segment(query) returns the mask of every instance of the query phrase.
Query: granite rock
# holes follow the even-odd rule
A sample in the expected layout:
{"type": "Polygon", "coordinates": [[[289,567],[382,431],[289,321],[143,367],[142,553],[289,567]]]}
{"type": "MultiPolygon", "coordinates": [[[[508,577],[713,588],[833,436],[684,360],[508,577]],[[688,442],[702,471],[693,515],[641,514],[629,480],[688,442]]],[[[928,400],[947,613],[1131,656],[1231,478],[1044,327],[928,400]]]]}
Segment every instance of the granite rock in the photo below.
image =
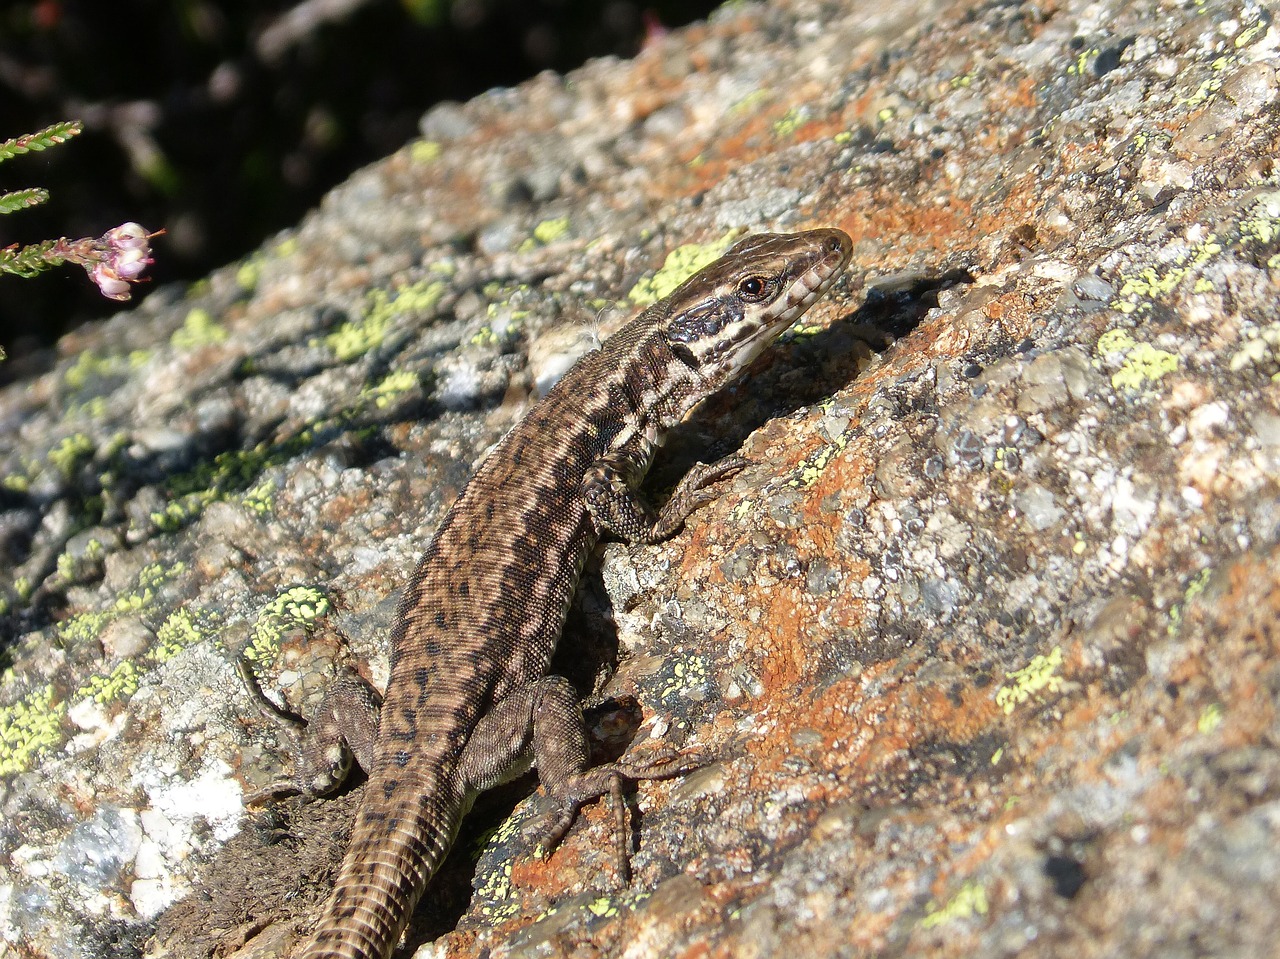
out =
{"type": "Polygon", "coordinates": [[[680,781],[641,784],[628,799],[635,828],[632,883],[617,881],[608,804],[590,806],[551,858],[535,859],[517,827],[538,808],[534,779],[483,796],[407,936],[421,956],[1256,956],[1272,954],[1280,877],[1280,169],[1280,30],[1269,5],[1248,0],[854,4],[784,0],[737,5],[655,42],[632,62],[602,61],[428,113],[420,140],[352,177],[298,226],[192,288],[156,291],[138,310],[65,337],[55,369],[0,392],[0,940],[27,957],[284,955],[325,897],[361,785],[328,800],[244,809],[243,796],[289,768],[288,742],[251,707],[231,663],[246,654],[273,697],[304,714],[343,661],[384,683],[393,605],[434,527],[479,459],[570,360],[742,230],[840,226],[855,239],[849,274],[735,389],[707,404],[670,441],[649,486],[659,497],[693,461],[738,451],[752,461],[669,543],[602,548],[572,613],[559,666],[594,701],[589,724],[599,753],[696,746],[714,759],[680,781]]]}

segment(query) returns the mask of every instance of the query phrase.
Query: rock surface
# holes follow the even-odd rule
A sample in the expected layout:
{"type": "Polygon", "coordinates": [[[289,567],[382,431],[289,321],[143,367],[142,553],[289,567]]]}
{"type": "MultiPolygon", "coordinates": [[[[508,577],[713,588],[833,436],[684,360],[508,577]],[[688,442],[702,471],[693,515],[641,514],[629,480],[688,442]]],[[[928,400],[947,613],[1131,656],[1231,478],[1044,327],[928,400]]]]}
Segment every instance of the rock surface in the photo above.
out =
{"type": "Polygon", "coordinates": [[[534,859],[517,828],[538,806],[531,779],[484,796],[423,903],[408,943],[428,956],[1258,956],[1276,953],[1273,916],[1280,897],[1280,170],[1280,30],[1266,4],[1125,2],[851,4],[796,1],[732,6],[625,63],[605,62],[430,112],[420,141],[353,177],[302,224],[238,265],[66,339],[55,371],[0,392],[0,580],[5,671],[0,687],[0,938],[24,957],[269,955],[286,950],[325,895],[360,786],[331,800],[245,812],[242,797],[288,767],[288,742],[251,707],[230,662],[245,651],[268,687],[304,713],[334,663],[349,657],[381,683],[393,604],[431,530],[477,461],[571,358],[742,230],[840,226],[856,239],[848,278],[733,391],[698,413],[671,445],[650,486],[659,492],[692,463],[738,449],[753,461],[677,538],[655,547],[606,546],[570,620],[562,669],[604,703],[590,715],[600,752],[688,745],[717,758],[682,781],[642,784],[630,799],[636,839],[631,886],[618,886],[607,805],[591,806],[549,860],[534,859]]]}

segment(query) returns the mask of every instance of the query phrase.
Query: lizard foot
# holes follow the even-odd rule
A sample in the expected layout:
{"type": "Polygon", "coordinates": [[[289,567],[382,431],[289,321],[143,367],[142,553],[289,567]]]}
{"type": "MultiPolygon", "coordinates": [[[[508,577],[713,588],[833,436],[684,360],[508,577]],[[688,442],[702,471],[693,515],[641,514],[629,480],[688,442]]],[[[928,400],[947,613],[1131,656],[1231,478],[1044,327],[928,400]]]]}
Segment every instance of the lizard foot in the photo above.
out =
{"type": "Polygon", "coordinates": [[[630,880],[629,857],[631,838],[622,786],[624,781],[654,780],[680,776],[705,764],[708,756],[699,751],[679,752],[670,749],[655,756],[632,762],[621,761],[607,764],[569,775],[549,789],[543,800],[543,810],[521,831],[534,846],[534,854],[540,858],[548,858],[571,826],[580,808],[588,802],[604,795],[609,795],[615,818],[617,869],[624,885],[630,880]]]}

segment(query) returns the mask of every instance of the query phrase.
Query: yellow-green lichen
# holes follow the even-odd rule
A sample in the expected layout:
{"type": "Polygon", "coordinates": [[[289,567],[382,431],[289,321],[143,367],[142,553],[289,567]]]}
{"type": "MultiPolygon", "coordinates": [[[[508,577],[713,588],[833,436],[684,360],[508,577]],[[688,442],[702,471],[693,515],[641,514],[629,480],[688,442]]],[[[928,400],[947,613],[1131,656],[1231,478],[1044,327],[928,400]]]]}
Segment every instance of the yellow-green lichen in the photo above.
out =
{"type": "Polygon", "coordinates": [[[1016,463],[1020,455],[1018,449],[1013,446],[1000,446],[995,448],[993,455],[993,461],[992,466],[993,470],[1002,472],[1010,469],[1010,463],[1016,463]]]}
{"type": "Polygon", "coordinates": [[[1234,42],[1235,48],[1240,49],[1250,45],[1258,39],[1265,35],[1269,27],[1269,20],[1260,19],[1256,22],[1244,28],[1237,36],[1234,42]]]}
{"type": "Polygon", "coordinates": [[[512,918],[519,913],[517,900],[511,890],[511,863],[504,863],[500,868],[485,875],[476,889],[478,898],[485,903],[479,911],[491,922],[502,922],[512,918]],[[497,903],[496,907],[488,903],[497,903]]]}
{"type": "Polygon", "coordinates": [[[150,352],[145,350],[135,350],[126,355],[110,355],[106,357],[99,357],[90,351],[82,352],[64,374],[63,383],[72,390],[79,390],[95,380],[124,374],[141,366],[150,358],[150,352]]]}
{"type": "Polygon", "coordinates": [[[1155,267],[1145,267],[1136,274],[1125,277],[1117,299],[1113,304],[1115,308],[1123,312],[1130,313],[1137,310],[1142,300],[1166,294],[1172,291],[1185,275],[1185,270],[1176,268],[1162,275],[1155,267]]]}
{"type": "Polygon", "coordinates": [[[709,677],[706,662],[699,657],[692,656],[676,661],[671,679],[667,682],[660,692],[660,697],[664,698],[675,695],[679,695],[688,690],[703,687],[709,682],[709,677]]]}
{"type": "Polygon", "coordinates": [[[252,292],[257,286],[261,277],[262,259],[260,254],[255,254],[241,263],[236,271],[235,278],[238,285],[247,292],[252,292]]]}
{"type": "Polygon", "coordinates": [[[1154,299],[1172,293],[1181,282],[1224,250],[1216,235],[1212,233],[1186,251],[1173,262],[1159,267],[1147,266],[1134,273],[1123,275],[1121,285],[1116,297],[1109,305],[1120,312],[1129,314],[1150,308],[1154,299]]]}
{"type": "Polygon", "coordinates": [[[1213,703],[1204,708],[1197,719],[1197,729],[1200,734],[1207,735],[1217,730],[1223,721],[1223,710],[1221,704],[1213,703]]]}
{"type": "Polygon", "coordinates": [[[56,634],[64,645],[96,641],[104,627],[124,615],[141,612],[151,606],[156,597],[156,591],[161,585],[184,571],[185,564],[178,562],[167,568],[158,563],[148,565],[140,571],[137,585],[135,589],[118,597],[108,610],[82,613],[72,617],[57,626],[56,634]]]}
{"type": "MultiPolygon", "coordinates": [[[[509,301],[505,300],[501,302],[495,302],[488,304],[487,315],[490,319],[497,317],[501,312],[506,311],[510,322],[514,323],[523,320],[530,314],[530,310],[511,307],[509,301]]],[[[598,298],[590,301],[586,304],[594,309],[600,309],[610,305],[610,301],[598,298]]],[[[527,285],[521,284],[516,289],[517,293],[528,290],[527,285]]]]}
{"type": "Polygon", "coordinates": [[[616,900],[611,897],[603,896],[586,903],[586,908],[590,913],[598,918],[611,918],[617,916],[621,911],[619,905],[616,900]]]}
{"type": "Polygon", "coordinates": [[[1153,347],[1149,344],[1143,343],[1137,345],[1127,354],[1124,364],[1111,377],[1114,389],[1139,390],[1145,389],[1168,373],[1176,371],[1179,366],[1179,358],[1174,354],[1153,347]]]}
{"type": "Polygon", "coordinates": [[[56,572],[61,579],[67,582],[73,582],[82,575],[86,567],[95,567],[102,559],[105,554],[105,547],[98,539],[90,539],[85,545],[79,556],[74,555],[69,551],[64,551],[58,558],[56,562],[56,572]]]}
{"type": "Polygon", "coordinates": [[[931,906],[920,923],[921,929],[931,929],[953,921],[987,915],[990,907],[985,889],[981,884],[971,881],[965,883],[952,899],[944,907],[931,906]]]}
{"type": "Polygon", "coordinates": [[[370,292],[363,317],[359,320],[345,322],[334,332],[324,338],[324,342],[339,360],[348,362],[363,355],[381,344],[394,321],[406,315],[428,313],[433,309],[445,291],[445,285],[441,280],[425,279],[398,289],[393,294],[383,289],[376,289],[370,292]]]}
{"type": "Polygon", "coordinates": [[[809,120],[809,111],[805,108],[790,108],[785,115],[773,124],[773,134],[780,139],[784,139],[791,136],[809,120]]]}
{"type": "Polygon", "coordinates": [[[108,409],[106,398],[101,396],[94,396],[83,402],[74,403],[69,406],[68,413],[90,419],[101,419],[105,417],[108,409]]]}
{"type": "Polygon", "coordinates": [[[817,335],[823,332],[826,328],[821,324],[808,322],[801,320],[786,330],[781,339],[785,342],[789,342],[817,335]]]}
{"type": "Polygon", "coordinates": [[[570,219],[567,215],[542,221],[534,227],[532,236],[524,240],[518,248],[518,252],[526,253],[541,246],[545,246],[568,235],[570,228],[570,219]]]}
{"type": "Polygon", "coordinates": [[[500,844],[509,841],[520,833],[520,817],[513,815],[503,820],[494,828],[482,831],[473,841],[469,849],[472,861],[477,861],[485,849],[492,843],[500,844]]]}
{"type": "Polygon", "coordinates": [[[491,346],[497,343],[497,337],[492,328],[486,325],[480,328],[476,333],[472,335],[469,341],[470,345],[479,346],[491,346]]]}
{"type": "Polygon", "coordinates": [[[271,508],[266,496],[270,492],[264,483],[258,483],[256,497],[253,485],[262,472],[285,461],[308,447],[315,437],[311,431],[305,430],[293,439],[273,446],[263,443],[247,450],[228,450],[215,456],[213,460],[201,462],[189,472],[170,478],[165,485],[165,491],[174,499],[162,509],[151,513],[149,519],[157,530],[172,532],[193,521],[213,502],[226,500],[238,493],[246,493],[249,508],[262,512],[262,507],[271,508]]]}
{"type": "Polygon", "coordinates": [[[1214,74],[1199,83],[1195,91],[1187,97],[1177,101],[1177,106],[1196,107],[1208,101],[1221,87],[1225,81],[1228,69],[1238,62],[1238,58],[1234,56],[1223,56],[1214,60],[1211,65],[1214,74]]]}
{"type": "Polygon", "coordinates": [[[53,704],[54,691],[52,686],[46,686],[31,693],[11,706],[0,707],[0,776],[24,772],[32,768],[34,762],[60,742],[62,721],[66,712],[66,703],[53,704]]]}
{"type": "Polygon", "coordinates": [[[797,475],[788,481],[788,486],[795,488],[807,488],[816,483],[835,456],[846,448],[850,435],[842,435],[833,442],[820,449],[797,465],[796,471],[797,475]]]}
{"type": "Polygon", "coordinates": [[[28,492],[30,488],[30,478],[20,474],[11,474],[5,476],[0,482],[0,486],[9,491],[21,494],[28,492]]]}
{"type": "Polygon", "coordinates": [[[771,93],[767,88],[760,88],[753,91],[732,104],[728,109],[729,115],[740,114],[750,112],[756,105],[765,101],[770,97],[771,93]]]}
{"type": "Polygon", "coordinates": [[[535,226],[533,232],[533,238],[543,245],[549,244],[568,235],[570,227],[570,219],[567,215],[542,221],[535,226]]]}
{"type": "Polygon", "coordinates": [[[94,442],[86,435],[79,433],[63,438],[48,454],[49,461],[64,477],[70,478],[82,464],[90,458],[95,450],[94,442]]]}
{"type": "Polygon", "coordinates": [[[248,509],[260,515],[269,514],[273,508],[273,496],[276,486],[275,482],[271,480],[265,480],[245,492],[242,498],[242,504],[248,509]]]}
{"type": "Polygon", "coordinates": [[[1056,647],[1047,655],[1036,655],[1026,667],[1005,674],[1011,682],[1003,686],[997,691],[995,701],[1006,715],[1011,714],[1017,707],[1043,691],[1056,692],[1061,689],[1063,681],[1058,672],[1064,662],[1061,647],[1056,647]]]}
{"type": "Polygon", "coordinates": [[[133,595],[140,597],[144,605],[149,605],[155,600],[154,591],[186,570],[185,563],[180,561],[168,566],[158,563],[148,564],[139,571],[138,586],[133,595]]]}
{"type": "Polygon", "coordinates": [[[364,391],[364,396],[372,400],[377,408],[382,409],[394,402],[396,398],[404,394],[417,389],[420,384],[417,374],[409,371],[399,371],[389,374],[377,383],[364,391]]]}
{"type": "Polygon", "coordinates": [[[1280,190],[1259,195],[1240,224],[1241,237],[1243,241],[1260,245],[1268,245],[1280,238],[1280,190]]]}
{"type": "Polygon", "coordinates": [[[312,587],[296,586],[287,589],[269,602],[259,615],[252,632],[252,637],[243,654],[250,662],[268,662],[278,654],[280,639],[290,629],[311,627],[330,612],[331,606],[329,599],[321,590],[312,587]]]}
{"type": "Polygon", "coordinates": [[[1122,358],[1123,362],[1110,378],[1114,389],[1138,391],[1146,389],[1167,374],[1178,369],[1180,361],[1176,354],[1155,348],[1149,344],[1136,342],[1125,330],[1110,330],[1098,339],[1096,350],[1100,357],[1122,358]]]}
{"type": "Polygon", "coordinates": [[[1172,143],[1172,136],[1162,131],[1149,131],[1143,130],[1134,135],[1132,143],[1134,151],[1139,153],[1146,152],[1148,146],[1153,143],[1166,148],[1172,143]]]}
{"type": "Polygon", "coordinates": [[[140,675],[135,664],[129,660],[123,660],[106,675],[94,675],[89,678],[88,682],[79,688],[75,695],[76,700],[90,698],[101,705],[106,705],[118,699],[131,697],[138,689],[140,675]]]}
{"type": "Polygon", "coordinates": [[[95,641],[103,628],[116,617],[107,612],[86,612],[71,617],[58,625],[56,632],[59,639],[64,645],[70,645],[95,641]]]}
{"type": "Polygon", "coordinates": [[[1074,62],[1068,66],[1067,71],[1068,75],[1078,76],[1083,75],[1088,71],[1090,61],[1098,57],[1101,53],[1101,49],[1097,47],[1091,47],[1083,50],[1078,54],[1074,62]]]}
{"type": "Polygon", "coordinates": [[[149,513],[149,520],[159,532],[174,532],[195,519],[203,509],[204,504],[178,503],[168,503],[160,510],[149,513]]]}
{"type": "MultiPolygon", "coordinates": [[[[625,909],[634,910],[640,904],[652,898],[652,894],[627,890],[617,897],[602,896],[583,904],[586,911],[598,918],[615,918],[625,909]]],[[[560,913],[567,905],[552,905],[541,912],[534,920],[539,922],[560,913]]],[[[728,915],[731,919],[739,916],[740,910],[734,910],[728,915]]]]}
{"type": "Polygon", "coordinates": [[[325,337],[325,343],[341,361],[347,362],[363,355],[381,343],[393,317],[385,310],[375,308],[365,318],[355,321],[347,321],[337,330],[325,337]]]}
{"type": "Polygon", "coordinates": [[[1124,354],[1133,348],[1136,342],[1127,331],[1120,329],[1112,329],[1103,334],[1096,343],[1096,350],[1100,356],[1106,356],[1117,354],[1124,354]]]}
{"type": "Polygon", "coordinates": [[[738,234],[737,230],[726,233],[718,239],[705,244],[688,244],[678,247],[667,256],[661,269],[651,277],[642,278],[628,293],[629,300],[637,306],[647,306],[668,296],[683,282],[720,257],[728,248],[738,234]]]}
{"type": "Polygon", "coordinates": [[[417,140],[410,145],[410,158],[412,162],[419,164],[429,164],[439,159],[443,152],[441,144],[435,141],[427,140],[417,140]]]}
{"type": "Polygon", "coordinates": [[[157,631],[157,644],[148,654],[155,663],[165,663],[184,650],[200,641],[204,636],[199,625],[200,618],[184,607],[176,611],[167,618],[157,631]]]}
{"type": "Polygon", "coordinates": [[[182,350],[191,350],[225,342],[229,335],[225,327],[215,321],[209,312],[200,308],[194,308],[188,312],[181,327],[172,334],[170,342],[173,347],[182,350]]]}
{"type": "MultiPolygon", "coordinates": [[[[815,484],[836,455],[845,450],[857,427],[852,424],[847,427],[827,445],[804,459],[796,466],[796,475],[788,482],[788,486],[795,488],[806,488],[815,484]]],[[[825,414],[830,412],[833,405],[829,402],[821,405],[821,410],[825,414]]]]}
{"type": "MultiPolygon", "coordinates": [[[[470,339],[470,345],[492,347],[513,340],[532,311],[527,307],[535,297],[530,286],[526,284],[507,285],[496,283],[486,284],[484,296],[491,301],[486,306],[486,315],[490,322],[479,329],[470,339]]],[[[586,304],[597,310],[614,304],[604,300],[596,300],[586,304]]]]}

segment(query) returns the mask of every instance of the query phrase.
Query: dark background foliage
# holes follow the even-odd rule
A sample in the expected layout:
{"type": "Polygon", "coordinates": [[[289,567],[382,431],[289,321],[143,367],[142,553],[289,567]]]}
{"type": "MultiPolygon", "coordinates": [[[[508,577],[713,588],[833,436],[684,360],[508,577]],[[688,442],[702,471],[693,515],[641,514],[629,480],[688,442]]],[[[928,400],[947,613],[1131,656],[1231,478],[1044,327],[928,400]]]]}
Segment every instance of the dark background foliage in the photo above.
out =
{"type": "MultiPolygon", "coordinates": [[[[155,244],[154,285],[197,277],[248,252],[273,232],[292,224],[330,188],[359,167],[388,154],[416,135],[419,117],[436,101],[466,99],[490,87],[515,84],[543,69],[567,70],[599,54],[633,55],[653,32],[704,16],[718,4],[702,0],[321,0],[214,3],[203,0],[132,0],[121,5],[69,0],[8,0],[0,10],[0,139],[28,133],[58,120],[82,119],[86,131],[68,145],[14,159],[0,168],[0,191],[40,185],[52,191],[49,204],[0,219],[0,244],[97,235],[129,219],[168,233],[155,244]]],[[[31,280],[0,276],[0,340],[12,358],[0,370],[11,377],[47,364],[47,347],[66,329],[121,308],[100,296],[78,268],[64,267],[31,280]]],[[[149,290],[136,287],[134,303],[149,290]]]]}

